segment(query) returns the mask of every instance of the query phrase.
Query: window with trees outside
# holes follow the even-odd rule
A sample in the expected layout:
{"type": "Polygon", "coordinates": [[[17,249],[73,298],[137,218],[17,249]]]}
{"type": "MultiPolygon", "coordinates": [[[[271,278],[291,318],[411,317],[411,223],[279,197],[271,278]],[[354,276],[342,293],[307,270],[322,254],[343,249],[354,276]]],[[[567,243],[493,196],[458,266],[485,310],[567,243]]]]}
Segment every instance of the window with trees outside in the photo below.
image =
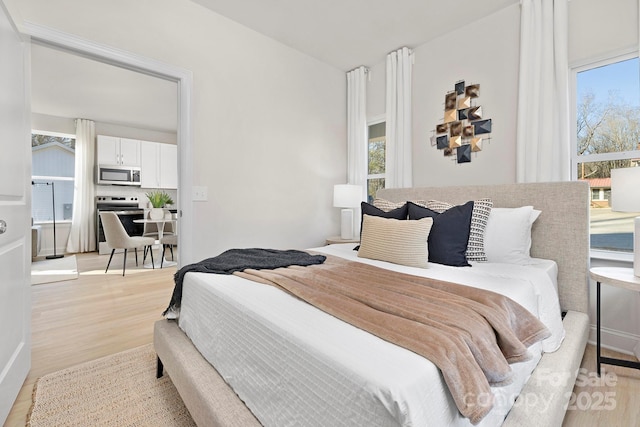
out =
{"type": "Polygon", "coordinates": [[[367,145],[368,161],[367,188],[367,198],[369,203],[373,203],[376,193],[380,189],[385,188],[385,175],[386,169],[385,165],[386,147],[386,126],[385,122],[379,122],[368,125],[368,141],[367,145]]]}
{"type": "Polygon", "coordinates": [[[75,165],[75,135],[52,133],[47,133],[39,131],[32,131],[32,215],[34,222],[53,222],[53,199],[55,190],[55,216],[56,222],[72,220],[75,165]]]}
{"type": "Polygon", "coordinates": [[[610,205],[611,195],[611,169],[640,166],[640,103],[639,60],[634,54],[574,69],[576,86],[576,150],[573,157],[573,172],[576,179],[589,181],[590,189],[590,227],[591,249],[629,252],[633,252],[633,219],[639,213],[613,212],[610,205]]]}

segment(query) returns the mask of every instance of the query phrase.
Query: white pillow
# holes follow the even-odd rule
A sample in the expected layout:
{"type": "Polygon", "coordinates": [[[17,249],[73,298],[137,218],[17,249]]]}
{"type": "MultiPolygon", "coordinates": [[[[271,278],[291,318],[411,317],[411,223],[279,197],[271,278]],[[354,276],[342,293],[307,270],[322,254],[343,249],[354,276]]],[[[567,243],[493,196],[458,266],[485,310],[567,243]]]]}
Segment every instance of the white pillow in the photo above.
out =
{"type": "Polygon", "coordinates": [[[528,264],[530,260],[531,236],[531,229],[533,222],[540,216],[541,211],[533,209],[532,205],[516,208],[493,208],[488,219],[484,239],[485,251],[488,262],[497,262],[517,264],[528,264]]]}

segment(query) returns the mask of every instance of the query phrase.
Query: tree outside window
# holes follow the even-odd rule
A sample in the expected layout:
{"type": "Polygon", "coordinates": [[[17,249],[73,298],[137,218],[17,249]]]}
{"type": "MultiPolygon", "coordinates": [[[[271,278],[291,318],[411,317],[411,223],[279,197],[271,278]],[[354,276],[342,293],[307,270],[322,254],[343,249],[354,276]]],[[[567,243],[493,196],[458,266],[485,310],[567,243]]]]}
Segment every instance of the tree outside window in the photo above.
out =
{"type": "Polygon", "coordinates": [[[385,176],[386,168],[385,164],[386,152],[386,126],[385,122],[378,122],[368,126],[368,143],[367,147],[368,159],[367,191],[368,201],[372,203],[378,190],[385,187],[385,176]]]}
{"type": "Polygon", "coordinates": [[[575,178],[588,181],[591,189],[591,224],[590,228],[592,249],[620,251],[633,251],[633,218],[639,214],[612,211],[609,203],[611,192],[610,178],[612,169],[640,166],[640,103],[639,62],[637,57],[623,57],[575,69],[576,77],[576,143],[573,167],[575,178]]]}
{"type": "Polygon", "coordinates": [[[55,215],[56,221],[71,221],[73,201],[75,165],[75,136],[35,131],[32,134],[32,193],[32,216],[35,222],[49,222],[53,220],[53,195],[52,188],[55,188],[55,215]]]}

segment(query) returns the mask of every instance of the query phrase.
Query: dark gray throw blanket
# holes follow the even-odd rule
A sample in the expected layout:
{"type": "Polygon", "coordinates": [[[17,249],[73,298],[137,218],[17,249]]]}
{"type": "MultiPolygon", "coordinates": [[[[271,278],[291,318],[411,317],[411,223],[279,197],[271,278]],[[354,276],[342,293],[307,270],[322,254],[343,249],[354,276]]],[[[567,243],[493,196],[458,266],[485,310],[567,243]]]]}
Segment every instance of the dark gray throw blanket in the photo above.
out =
{"type": "Polygon", "coordinates": [[[186,273],[191,272],[198,272],[230,275],[236,272],[251,269],[259,270],[264,269],[273,269],[295,265],[302,266],[321,264],[325,261],[326,257],[322,255],[312,255],[306,252],[297,250],[285,250],[254,248],[230,249],[217,256],[203,260],[197,263],[187,265],[178,270],[174,276],[175,286],[169,306],[163,313],[164,317],[170,310],[179,308],[181,303],[183,280],[186,273]]]}

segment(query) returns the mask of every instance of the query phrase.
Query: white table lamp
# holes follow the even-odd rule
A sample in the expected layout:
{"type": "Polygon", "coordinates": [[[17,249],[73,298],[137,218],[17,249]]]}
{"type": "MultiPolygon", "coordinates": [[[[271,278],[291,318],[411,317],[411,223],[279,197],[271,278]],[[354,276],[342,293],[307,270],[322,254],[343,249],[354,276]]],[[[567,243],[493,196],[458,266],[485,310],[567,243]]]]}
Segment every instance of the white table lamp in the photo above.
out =
{"type": "MultiPolygon", "coordinates": [[[[612,211],[627,212],[640,212],[640,167],[629,167],[631,168],[611,169],[611,207],[612,211]]],[[[634,275],[640,277],[640,215],[634,219],[634,275]]]]}
{"type": "Polygon", "coordinates": [[[354,239],[354,212],[353,208],[359,207],[363,197],[362,187],[358,185],[342,184],[334,185],[333,202],[333,206],[343,208],[341,211],[341,239],[354,239]]]}

